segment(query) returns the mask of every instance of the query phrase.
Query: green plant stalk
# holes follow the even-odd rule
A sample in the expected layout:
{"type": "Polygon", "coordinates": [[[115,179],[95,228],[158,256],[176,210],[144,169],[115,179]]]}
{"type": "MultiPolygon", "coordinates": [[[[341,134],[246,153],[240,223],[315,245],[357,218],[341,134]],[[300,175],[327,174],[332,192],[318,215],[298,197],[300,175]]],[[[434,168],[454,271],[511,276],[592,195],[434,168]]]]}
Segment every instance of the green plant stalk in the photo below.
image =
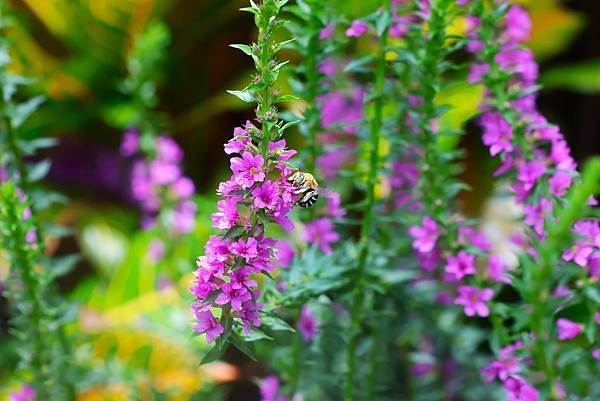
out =
{"type": "Polygon", "coordinates": [[[437,220],[442,215],[446,205],[441,201],[444,197],[443,189],[444,181],[437,175],[442,171],[436,147],[436,138],[431,126],[436,116],[436,106],[434,100],[439,90],[437,83],[441,75],[440,65],[443,60],[443,50],[446,37],[446,27],[452,22],[447,20],[446,16],[449,6],[449,0],[432,1],[431,16],[429,22],[429,37],[425,41],[424,58],[422,62],[424,74],[422,85],[422,100],[423,104],[421,108],[422,118],[421,123],[423,152],[425,165],[423,169],[422,192],[425,199],[424,205],[426,213],[437,220]]]}
{"type": "Polygon", "coordinates": [[[23,285],[26,298],[31,304],[31,312],[27,319],[30,325],[33,347],[31,355],[31,366],[33,371],[35,388],[39,399],[47,399],[49,392],[46,386],[46,376],[44,372],[44,354],[46,350],[46,345],[43,340],[42,334],[43,330],[42,327],[43,309],[40,299],[40,288],[39,283],[35,275],[33,263],[30,256],[27,251],[28,244],[25,241],[25,233],[17,212],[16,193],[13,193],[11,197],[6,199],[12,233],[14,249],[13,250],[17,268],[23,285]]]}
{"type": "MultiPolygon", "coordinates": [[[[12,155],[13,160],[18,176],[18,187],[27,194],[31,194],[31,183],[29,182],[27,170],[23,161],[24,159],[21,150],[18,145],[16,135],[12,126],[12,122],[7,115],[4,119],[5,130],[7,137],[9,151],[12,155]]],[[[37,218],[37,212],[35,206],[30,203],[29,208],[31,212],[31,218],[33,226],[37,234],[36,242],[39,252],[43,252],[45,248],[44,235],[42,228],[37,218]]],[[[70,347],[64,331],[64,327],[61,324],[56,330],[57,339],[63,355],[71,355],[70,347]]],[[[67,381],[61,379],[69,400],[75,400],[75,391],[72,385],[67,381]]],[[[31,269],[30,274],[33,274],[33,266],[19,263],[20,267],[25,270],[27,265],[31,269]]],[[[41,336],[41,331],[36,330],[33,335],[37,337],[41,336]]],[[[37,290],[32,293],[28,291],[29,295],[38,293],[37,290]]],[[[22,274],[24,282],[27,275],[22,274]]],[[[56,293],[55,289],[51,287],[52,293],[56,293]]],[[[34,284],[36,281],[30,281],[29,284],[34,284]]],[[[39,308],[38,312],[42,311],[39,308]]]]}
{"type": "Polygon", "coordinates": [[[271,69],[270,64],[273,55],[271,49],[271,32],[270,23],[271,19],[277,16],[278,10],[273,1],[274,0],[264,0],[260,8],[259,23],[259,34],[258,43],[261,50],[259,72],[265,86],[261,93],[261,97],[258,107],[258,117],[262,118],[262,124],[261,128],[262,134],[262,156],[266,163],[268,156],[268,149],[271,138],[272,123],[265,117],[268,112],[272,111],[273,106],[272,101],[272,94],[273,82],[271,82],[271,69]]]}
{"type": "MultiPolygon", "coordinates": [[[[372,229],[372,223],[376,199],[375,194],[375,189],[379,164],[379,146],[383,121],[383,102],[386,67],[385,53],[388,39],[388,28],[386,27],[379,40],[374,89],[374,114],[371,121],[370,134],[370,158],[366,192],[367,200],[365,211],[361,225],[359,244],[360,251],[351,308],[351,325],[347,359],[347,372],[344,385],[344,400],[349,401],[354,400],[355,388],[354,378],[356,369],[356,351],[360,337],[361,317],[361,312],[364,302],[365,279],[364,275],[369,252],[368,247],[369,235],[372,229]]],[[[387,7],[385,12],[389,12],[391,5],[391,1],[383,0],[382,3],[387,7]]]]}
{"type": "Polygon", "coordinates": [[[311,15],[309,22],[309,29],[311,36],[308,45],[305,68],[306,68],[307,90],[308,97],[305,99],[310,106],[306,113],[308,133],[308,142],[307,146],[309,150],[310,154],[307,165],[307,170],[311,172],[316,170],[316,161],[319,154],[317,143],[317,135],[320,129],[320,124],[317,103],[317,98],[319,91],[319,85],[318,56],[320,52],[319,39],[319,31],[320,23],[318,19],[315,15],[311,15]]]}
{"type": "Polygon", "coordinates": [[[553,282],[551,273],[556,261],[560,259],[561,246],[569,236],[571,227],[581,215],[581,211],[586,209],[587,201],[590,195],[594,195],[600,193],[600,158],[596,157],[588,162],[581,177],[581,182],[572,188],[562,209],[557,214],[557,222],[549,228],[548,236],[540,250],[540,267],[533,270],[532,279],[533,286],[531,296],[533,309],[532,314],[532,328],[535,335],[534,344],[535,351],[547,377],[550,387],[550,400],[560,400],[557,387],[557,382],[552,349],[552,339],[547,336],[551,333],[554,320],[548,310],[547,301],[551,291],[553,282]]]}

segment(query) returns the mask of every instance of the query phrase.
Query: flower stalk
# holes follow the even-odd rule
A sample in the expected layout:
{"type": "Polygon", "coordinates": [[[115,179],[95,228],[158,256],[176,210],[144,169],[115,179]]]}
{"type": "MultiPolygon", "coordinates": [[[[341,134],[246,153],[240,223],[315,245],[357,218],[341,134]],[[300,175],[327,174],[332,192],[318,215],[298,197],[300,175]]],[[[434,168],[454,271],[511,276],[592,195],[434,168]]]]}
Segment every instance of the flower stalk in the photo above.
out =
{"type": "MultiPolygon", "coordinates": [[[[383,109],[385,96],[386,62],[386,49],[388,38],[389,23],[380,33],[376,57],[375,80],[372,92],[373,106],[373,115],[370,120],[370,139],[369,166],[366,184],[366,203],[360,229],[359,246],[359,254],[350,311],[351,323],[347,357],[347,371],[344,386],[344,400],[351,401],[355,396],[355,376],[357,360],[356,352],[361,333],[362,317],[365,295],[365,274],[366,266],[369,255],[369,241],[372,233],[376,199],[375,191],[380,163],[380,142],[382,137],[383,115],[383,109]]],[[[382,19],[389,15],[391,8],[391,1],[382,0],[382,19]]]]}

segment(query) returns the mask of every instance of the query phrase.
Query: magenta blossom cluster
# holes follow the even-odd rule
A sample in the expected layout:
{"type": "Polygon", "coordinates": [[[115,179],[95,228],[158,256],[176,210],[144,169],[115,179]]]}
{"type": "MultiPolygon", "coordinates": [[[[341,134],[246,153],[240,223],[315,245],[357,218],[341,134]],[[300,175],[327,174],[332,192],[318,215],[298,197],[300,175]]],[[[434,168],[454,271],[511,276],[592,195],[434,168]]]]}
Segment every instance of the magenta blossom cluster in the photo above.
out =
{"type": "Polygon", "coordinates": [[[280,387],[280,383],[276,376],[268,376],[263,379],[260,384],[259,388],[261,397],[261,401],[289,401],[289,399],[280,395],[279,396],[280,387]]]}
{"type": "Polygon", "coordinates": [[[157,217],[166,202],[172,210],[172,216],[169,216],[169,223],[173,230],[180,233],[187,233],[194,229],[195,222],[196,206],[192,199],[195,189],[194,185],[191,179],[183,175],[181,164],[183,157],[183,151],[171,137],[164,135],[156,137],[155,154],[151,159],[140,157],[139,138],[138,132],[132,129],[125,132],[121,144],[121,154],[128,157],[135,157],[131,173],[131,187],[132,195],[141,207],[145,214],[142,226],[148,228],[153,226],[157,217]]]}
{"type": "Polygon", "coordinates": [[[301,310],[300,314],[300,318],[298,322],[297,327],[302,337],[305,342],[309,342],[319,333],[318,320],[310,310],[309,305],[304,305],[301,310]]]}
{"type": "MultiPolygon", "coordinates": [[[[183,158],[183,151],[171,137],[162,134],[156,138],[154,155],[150,157],[143,156],[140,147],[140,137],[138,131],[131,128],[124,133],[121,144],[120,151],[123,156],[134,158],[130,179],[132,196],[139,205],[144,213],[142,221],[142,226],[147,229],[154,227],[158,219],[170,229],[176,233],[189,233],[195,228],[196,205],[192,198],[195,191],[195,187],[191,179],[183,175],[181,163],[183,158]]],[[[160,260],[164,253],[164,245],[161,240],[156,239],[150,244],[149,257],[154,260],[160,260]]]]}
{"type": "Polygon", "coordinates": [[[296,197],[293,186],[286,180],[292,171],[286,162],[297,152],[286,149],[285,140],[270,142],[266,159],[250,139],[260,131],[249,121],[245,126],[234,129],[234,137],[225,146],[225,153],[236,155],[230,159],[231,178],[219,185],[218,192],[222,199],[217,202],[218,211],[212,215],[213,227],[222,231],[222,235],[212,235],[205,245],[205,254],[197,259],[198,268],[194,274],[195,278],[190,290],[196,299],[192,306],[197,323],[193,329],[198,333],[204,333],[208,342],[212,342],[216,336],[224,332],[225,326],[233,321],[241,323],[246,333],[250,332],[252,326],[260,326],[259,312],[262,306],[258,299],[260,294],[254,276],[261,273],[270,274],[275,268],[273,261],[276,251],[277,241],[264,235],[265,225],[270,220],[288,231],[295,227],[287,215],[295,205],[296,197]],[[215,308],[221,310],[218,320],[212,312],[215,308]]]}
{"type": "Polygon", "coordinates": [[[36,392],[34,388],[27,384],[23,384],[19,390],[17,391],[10,392],[8,397],[10,401],[34,401],[36,397],[36,392]]]}
{"type": "Polygon", "coordinates": [[[523,379],[520,375],[523,366],[527,364],[527,360],[518,354],[524,349],[523,343],[519,341],[501,348],[498,352],[498,358],[491,361],[488,365],[480,370],[486,382],[491,382],[498,380],[503,383],[503,387],[507,395],[507,400],[518,401],[537,401],[540,399],[538,390],[523,379]]]}

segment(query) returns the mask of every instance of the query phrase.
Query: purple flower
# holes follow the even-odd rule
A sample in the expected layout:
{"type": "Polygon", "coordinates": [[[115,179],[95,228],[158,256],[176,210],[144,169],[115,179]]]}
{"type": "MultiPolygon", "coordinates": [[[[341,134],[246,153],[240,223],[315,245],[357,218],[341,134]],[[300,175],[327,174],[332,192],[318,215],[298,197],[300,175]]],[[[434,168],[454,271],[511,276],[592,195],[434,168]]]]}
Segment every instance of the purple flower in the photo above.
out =
{"type": "Polygon", "coordinates": [[[181,173],[179,166],[170,161],[166,161],[161,159],[157,159],[150,162],[149,167],[149,172],[152,183],[159,185],[167,185],[172,183],[180,177],[181,173]]]}
{"type": "Polygon", "coordinates": [[[489,257],[488,264],[488,274],[492,280],[509,284],[511,283],[510,279],[505,274],[508,270],[508,266],[502,262],[499,256],[494,254],[489,257]]]}
{"type": "Polygon", "coordinates": [[[517,179],[522,182],[526,191],[529,191],[535,184],[538,179],[543,176],[546,171],[546,167],[544,163],[538,160],[534,159],[529,161],[520,163],[518,166],[518,172],[517,179]]]}
{"type": "Polygon", "coordinates": [[[572,178],[571,174],[566,173],[559,171],[549,179],[549,184],[550,192],[554,195],[558,197],[565,196],[567,189],[571,186],[572,178]]]}
{"type": "Polygon", "coordinates": [[[176,195],[181,198],[189,198],[194,194],[195,188],[193,181],[187,177],[180,177],[173,183],[172,188],[176,195]]]}
{"type": "Polygon", "coordinates": [[[327,199],[327,215],[336,218],[340,218],[346,215],[346,210],[340,207],[341,203],[341,199],[340,194],[334,191],[327,191],[325,195],[327,199]]]}
{"type": "Polygon", "coordinates": [[[517,376],[508,377],[504,383],[504,388],[507,393],[507,401],[539,401],[539,392],[531,385],[526,382],[521,378],[517,376]]]}
{"type": "Polygon", "coordinates": [[[276,252],[275,254],[276,258],[275,262],[277,266],[282,268],[289,267],[295,255],[295,253],[292,247],[289,243],[283,240],[279,240],[276,244],[276,252]]]}
{"type": "Polygon", "coordinates": [[[490,68],[489,69],[489,64],[481,63],[476,63],[471,65],[468,76],[467,81],[470,83],[474,84],[478,83],[483,82],[484,75],[488,73],[490,68]]]}
{"type": "Polygon", "coordinates": [[[568,145],[565,140],[554,140],[551,147],[550,158],[555,165],[557,170],[562,170],[571,171],[576,169],[576,164],[570,154],[570,150],[568,145]]]}
{"type": "Polygon", "coordinates": [[[311,312],[308,305],[304,305],[301,310],[300,316],[300,320],[298,322],[297,327],[301,334],[304,341],[309,342],[318,334],[319,330],[318,326],[318,322],[314,315],[311,312]]]}
{"type": "Polygon", "coordinates": [[[562,259],[565,261],[573,261],[577,264],[582,267],[586,267],[588,264],[588,260],[593,251],[593,248],[583,242],[576,242],[573,246],[565,250],[562,255],[562,259]]]}
{"type": "Polygon", "coordinates": [[[474,275],[477,271],[475,265],[475,255],[460,251],[457,256],[450,255],[447,259],[447,263],[445,267],[445,271],[450,281],[460,281],[464,276],[469,275],[474,275]]]}
{"type": "Polygon", "coordinates": [[[506,29],[505,33],[510,41],[519,42],[523,42],[529,40],[530,38],[532,23],[530,18],[528,12],[518,5],[513,5],[508,10],[506,14],[506,29]]]}
{"type": "Polygon", "coordinates": [[[485,382],[493,382],[497,378],[502,381],[505,381],[509,376],[514,375],[520,372],[519,358],[512,355],[512,353],[505,353],[500,355],[499,359],[491,361],[487,366],[481,369],[481,372],[484,376],[485,382]]]}
{"type": "Polygon", "coordinates": [[[482,138],[485,145],[490,147],[490,154],[494,156],[501,152],[511,152],[513,149],[512,145],[510,141],[513,133],[512,128],[506,119],[499,113],[485,113],[480,120],[484,132],[482,138]]]}
{"type": "Polygon", "coordinates": [[[165,248],[164,244],[160,239],[156,238],[151,241],[151,242],[149,246],[147,255],[151,261],[156,262],[160,261],[163,257],[164,256],[165,248]]]}
{"type": "Polygon", "coordinates": [[[34,401],[36,396],[36,392],[34,388],[27,384],[23,384],[20,390],[15,392],[9,392],[9,401],[34,401]]]}
{"type": "Polygon", "coordinates": [[[219,295],[215,299],[215,304],[220,305],[231,304],[231,308],[235,311],[239,312],[242,308],[242,304],[252,300],[252,295],[248,289],[243,287],[241,288],[235,288],[238,287],[235,283],[229,282],[231,283],[226,283],[221,286],[219,295]]]}
{"type": "Polygon", "coordinates": [[[458,233],[458,239],[463,245],[468,246],[468,245],[476,247],[485,252],[489,251],[491,249],[491,245],[488,241],[485,235],[480,231],[471,226],[460,226],[458,233]]]}
{"type": "Polygon", "coordinates": [[[527,204],[523,206],[523,210],[525,215],[524,223],[534,228],[535,233],[541,236],[544,232],[544,224],[547,219],[547,214],[549,214],[553,207],[551,201],[546,198],[540,198],[538,205],[531,205],[527,204]]]}
{"type": "Polygon", "coordinates": [[[592,355],[596,360],[600,360],[600,348],[599,348],[592,350],[592,355]]]}
{"type": "Polygon", "coordinates": [[[231,166],[230,166],[233,173],[233,180],[244,188],[250,188],[255,182],[262,182],[265,178],[265,174],[263,170],[264,159],[259,155],[254,156],[249,152],[244,152],[241,158],[237,157],[232,158],[230,162],[231,166]]]}
{"type": "Polygon", "coordinates": [[[369,27],[365,22],[358,20],[354,20],[349,28],[345,31],[346,36],[351,37],[359,37],[368,32],[369,31],[369,27]]]}
{"type": "Polygon", "coordinates": [[[195,317],[197,322],[194,326],[194,331],[198,333],[205,333],[207,343],[211,343],[216,337],[224,332],[224,328],[219,324],[213,315],[210,310],[197,307],[197,309],[195,312],[195,317]]]}
{"type": "Polygon", "coordinates": [[[237,208],[237,204],[241,197],[232,197],[221,200],[217,202],[217,207],[219,212],[212,214],[213,227],[218,229],[227,230],[234,226],[240,217],[237,208]]]}
{"type": "Polygon", "coordinates": [[[409,25],[413,19],[411,16],[394,16],[392,24],[389,29],[389,36],[397,38],[403,38],[408,31],[409,25]]]}
{"type": "Polygon", "coordinates": [[[334,226],[331,220],[323,217],[324,218],[319,218],[309,223],[305,224],[305,229],[302,235],[303,240],[309,243],[316,243],[323,252],[330,255],[333,252],[330,244],[337,242],[339,239],[339,235],[334,230],[334,226]]]}
{"type": "Polygon", "coordinates": [[[527,82],[534,82],[538,77],[538,67],[533,54],[530,49],[522,49],[519,48],[515,49],[504,50],[497,54],[494,59],[505,71],[512,73],[519,74],[522,79],[527,82]]]}
{"type": "Polygon", "coordinates": [[[238,239],[238,241],[234,242],[230,245],[230,250],[233,254],[241,257],[248,261],[252,260],[258,256],[258,247],[257,249],[258,242],[255,238],[251,237],[246,241],[242,238],[238,239]]]}
{"type": "Polygon", "coordinates": [[[598,313],[596,313],[595,316],[595,320],[598,325],[600,325],[600,312],[598,313]]]}
{"type": "Polygon", "coordinates": [[[251,193],[254,197],[254,206],[258,209],[275,209],[278,203],[279,197],[279,188],[276,182],[271,181],[267,180],[260,186],[254,188],[251,193]]]}
{"type": "Polygon", "coordinates": [[[319,35],[319,39],[321,40],[325,40],[330,39],[333,37],[335,30],[335,24],[330,24],[320,30],[319,35]]]}
{"type": "Polygon", "coordinates": [[[32,229],[28,230],[25,236],[25,241],[29,244],[35,244],[37,241],[38,237],[37,233],[35,229],[32,229]]]}
{"type": "Polygon", "coordinates": [[[190,232],[194,229],[195,225],[196,209],[196,204],[192,201],[188,200],[178,204],[175,208],[173,216],[173,227],[177,233],[186,233],[190,232]]]}
{"type": "Polygon", "coordinates": [[[472,286],[458,286],[458,296],[453,303],[464,306],[464,311],[467,316],[472,316],[477,315],[481,317],[487,317],[489,314],[489,309],[485,302],[491,300],[493,296],[493,290],[490,288],[484,288],[480,290],[472,286]]]}
{"type": "Polygon", "coordinates": [[[126,131],[123,135],[122,141],[120,147],[120,152],[122,156],[131,156],[138,152],[139,148],[139,136],[138,131],[134,129],[131,129],[126,131]]]}
{"type": "Polygon", "coordinates": [[[437,241],[439,234],[437,223],[428,216],[424,216],[422,222],[422,226],[413,226],[409,228],[409,233],[414,239],[412,246],[416,250],[422,253],[427,253],[433,250],[437,241]]]}
{"type": "Polygon", "coordinates": [[[181,161],[183,157],[183,151],[174,140],[170,136],[162,135],[158,137],[156,142],[157,158],[166,162],[173,163],[177,163],[181,161]]]}
{"type": "Polygon", "coordinates": [[[268,376],[261,381],[259,388],[261,396],[261,401],[275,401],[280,387],[279,380],[274,376],[268,376]]]}
{"type": "Polygon", "coordinates": [[[578,336],[582,331],[582,326],[570,320],[563,318],[559,318],[557,321],[558,339],[562,341],[572,339],[578,336]]]}

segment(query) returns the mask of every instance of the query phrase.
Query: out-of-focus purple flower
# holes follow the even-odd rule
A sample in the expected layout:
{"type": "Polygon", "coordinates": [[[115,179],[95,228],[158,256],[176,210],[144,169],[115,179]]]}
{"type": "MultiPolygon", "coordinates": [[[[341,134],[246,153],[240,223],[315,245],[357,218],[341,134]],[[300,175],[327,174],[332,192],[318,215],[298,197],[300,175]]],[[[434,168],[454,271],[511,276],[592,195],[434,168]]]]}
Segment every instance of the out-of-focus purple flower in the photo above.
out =
{"type": "Polygon", "coordinates": [[[424,216],[422,222],[422,226],[413,226],[409,228],[409,234],[414,238],[412,246],[416,250],[422,253],[427,253],[433,250],[437,241],[439,234],[438,224],[428,216],[424,216]]]}
{"type": "Polygon", "coordinates": [[[344,165],[352,160],[352,155],[347,148],[341,148],[326,152],[325,152],[317,157],[316,163],[317,167],[322,173],[326,180],[330,181],[334,180],[336,176],[344,165]]]}
{"type": "Polygon", "coordinates": [[[325,59],[319,64],[318,69],[321,73],[329,77],[331,77],[335,76],[337,69],[337,64],[333,58],[330,57],[325,59]]]}
{"type": "Polygon", "coordinates": [[[553,296],[558,297],[566,297],[572,295],[573,292],[572,291],[569,287],[565,286],[560,286],[556,288],[555,288],[553,292],[552,293],[553,296]]]}
{"type": "Polygon", "coordinates": [[[327,215],[336,218],[340,218],[346,215],[346,210],[340,206],[341,204],[341,199],[340,194],[334,191],[327,191],[325,195],[327,199],[327,215]]]}
{"type": "Polygon", "coordinates": [[[156,238],[151,241],[151,242],[148,249],[148,254],[147,252],[148,257],[151,261],[156,262],[160,261],[163,257],[165,252],[165,248],[164,244],[160,239],[156,238]]]}
{"type": "Polygon", "coordinates": [[[460,226],[458,233],[458,239],[463,245],[476,247],[485,252],[489,251],[491,249],[491,245],[487,239],[484,233],[471,226],[460,226]]]}
{"type": "Polygon", "coordinates": [[[600,312],[599,312],[595,314],[595,320],[598,325],[600,325],[600,312]]]}
{"type": "Polygon", "coordinates": [[[334,34],[335,30],[335,24],[330,24],[320,30],[319,35],[319,39],[322,40],[327,40],[332,38],[334,34]]]}
{"type": "Polygon", "coordinates": [[[506,14],[506,28],[505,33],[508,37],[508,41],[513,41],[518,43],[526,41],[530,39],[530,37],[532,26],[532,22],[527,11],[518,5],[512,5],[508,10],[506,14]]]}
{"type": "Polygon", "coordinates": [[[176,195],[182,198],[189,198],[194,194],[195,188],[193,181],[187,177],[179,177],[173,184],[172,188],[176,195]]]}
{"type": "Polygon", "coordinates": [[[211,343],[216,337],[224,332],[224,328],[219,324],[213,315],[208,309],[204,309],[200,307],[196,306],[194,312],[197,323],[194,326],[194,331],[198,333],[205,333],[207,343],[211,343]]]}
{"type": "Polygon", "coordinates": [[[360,20],[354,20],[351,24],[351,25],[345,32],[346,36],[351,37],[359,37],[368,32],[369,30],[369,26],[364,22],[360,20]]]}
{"type": "Polygon", "coordinates": [[[470,83],[474,84],[478,83],[483,82],[483,76],[489,72],[489,64],[481,63],[476,63],[471,65],[468,76],[467,81],[470,83]]]}
{"type": "Polygon", "coordinates": [[[519,74],[522,79],[527,82],[534,82],[538,77],[538,66],[531,50],[527,49],[515,48],[517,49],[512,49],[504,50],[497,54],[494,59],[505,71],[512,73],[519,74]]]}
{"type": "Polygon", "coordinates": [[[435,367],[433,364],[426,362],[418,362],[411,366],[411,371],[414,376],[419,377],[425,376],[433,371],[435,367]]]}
{"type": "Polygon", "coordinates": [[[244,188],[250,188],[255,182],[262,182],[265,178],[265,174],[262,168],[265,160],[259,155],[254,156],[249,152],[244,152],[241,157],[233,157],[230,162],[231,164],[231,169],[233,173],[233,180],[244,188]]]}
{"type": "Polygon", "coordinates": [[[25,241],[29,244],[35,244],[38,238],[38,237],[37,233],[35,229],[32,229],[28,230],[25,236],[25,241]]]}
{"type": "Polygon", "coordinates": [[[20,390],[9,393],[9,401],[34,401],[36,396],[36,392],[34,388],[27,384],[23,384],[20,390]]]}
{"type": "Polygon", "coordinates": [[[504,382],[504,388],[507,393],[507,401],[539,401],[539,392],[531,385],[518,376],[512,376],[507,378],[504,382]]]}
{"type": "Polygon", "coordinates": [[[547,215],[552,211],[552,202],[546,198],[540,198],[538,205],[531,205],[527,204],[523,206],[523,211],[525,215],[524,223],[534,228],[535,233],[539,235],[543,235],[544,231],[544,224],[547,219],[547,215]]]}
{"type": "Polygon", "coordinates": [[[501,354],[498,360],[492,360],[488,365],[481,369],[481,373],[482,373],[486,382],[492,382],[497,379],[504,381],[510,376],[519,373],[521,369],[519,363],[520,359],[512,354],[512,352],[508,353],[506,352],[501,354]]]}
{"type": "Polygon", "coordinates": [[[513,133],[512,128],[506,119],[499,113],[486,113],[481,117],[480,122],[484,132],[482,137],[484,144],[490,148],[490,154],[494,156],[502,152],[511,152],[513,149],[511,142],[512,135],[513,133]]]}
{"type": "Polygon", "coordinates": [[[447,276],[447,279],[451,281],[460,281],[464,276],[476,274],[477,271],[475,265],[475,255],[468,253],[464,251],[460,251],[457,256],[451,255],[447,257],[447,262],[444,270],[447,276]]]}
{"type": "Polygon", "coordinates": [[[285,268],[289,267],[295,255],[295,253],[292,247],[289,243],[283,240],[279,240],[276,244],[276,256],[275,263],[277,267],[285,268]]]}
{"type": "Polygon", "coordinates": [[[567,190],[571,186],[572,178],[571,174],[566,173],[559,171],[549,179],[549,184],[550,192],[557,197],[561,197],[565,195],[567,190]]]}
{"type": "Polygon", "coordinates": [[[558,338],[559,340],[563,341],[572,339],[578,336],[582,331],[581,325],[570,320],[564,318],[560,318],[557,320],[558,338]]]}
{"type": "Polygon", "coordinates": [[[566,261],[573,261],[580,266],[585,267],[588,265],[588,259],[593,251],[592,247],[582,242],[576,242],[574,245],[564,251],[562,255],[562,259],[566,261]]]}
{"type": "Polygon", "coordinates": [[[321,122],[323,127],[328,128],[337,124],[345,124],[345,130],[349,132],[355,132],[357,127],[356,123],[363,117],[363,105],[365,93],[365,89],[360,87],[349,93],[338,91],[332,91],[318,97],[317,100],[320,106],[321,113],[321,122]]]}
{"type": "Polygon", "coordinates": [[[592,277],[599,281],[600,281],[600,252],[594,252],[593,254],[589,256],[587,266],[590,277],[592,277]]]}
{"type": "Polygon", "coordinates": [[[575,170],[577,165],[574,160],[571,156],[569,147],[567,143],[564,139],[552,141],[550,156],[551,161],[555,164],[557,170],[562,170],[571,171],[575,170]]]}
{"type": "Polygon", "coordinates": [[[592,355],[596,360],[600,360],[600,348],[599,348],[592,350],[592,355]]]}
{"type": "Polygon", "coordinates": [[[457,5],[461,7],[465,6],[469,4],[471,0],[457,0],[457,5]]]}
{"type": "Polygon", "coordinates": [[[195,225],[195,220],[197,208],[195,203],[191,200],[187,200],[177,204],[174,211],[173,218],[173,226],[174,230],[180,233],[186,233],[190,232],[194,229],[195,225]]]}
{"type": "Polygon", "coordinates": [[[300,317],[297,327],[301,334],[304,341],[309,342],[318,334],[319,330],[318,326],[318,322],[315,316],[311,312],[308,305],[304,305],[301,310],[300,317]]]}
{"type": "Polygon", "coordinates": [[[218,212],[212,214],[212,218],[213,226],[218,229],[227,230],[234,226],[239,218],[241,217],[237,209],[237,204],[241,197],[232,197],[224,199],[217,202],[217,206],[218,212]]]}
{"type": "Polygon", "coordinates": [[[486,302],[492,299],[493,295],[493,290],[490,288],[484,288],[480,290],[472,286],[458,286],[458,296],[455,300],[455,304],[464,306],[465,315],[469,316],[473,316],[477,315],[481,317],[485,317],[489,316],[489,309],[486,302]]]}
{"type": "Polygon", "coordinates": [[[316,219],[313,221],[305,224],[305,228],[302,234],[302,238],[309,243],[316,243],[323,252],[330,255],[333,251],[331,245],[339,240],[339,236],[334,229],[334,225],[330,219],[324,217],[316,219]]]}
{"type": "Polygon", "coordinates": [[[126,157],[131,156],[135,154],[139,151],[139,134],[137,130],[133,129],[128,129],[123,135],[122,141],[120,147],[120,151],[121,155],[126,157]]]}
{"type": "Polygon", "coordinates": [[[437,248],[435,248],[430,252],[423,253],[416,250],[415,255],[419,263],[419,267],[423,270],[428,272],[432,271],[438,267],[440,262],[440,250],[437,248]]]}
{"type": "Polygon", "coordinates": [[[260,384],[259,388],[261,396],[261,401],[275,401],[280,388],[280,384],[278,379],[274,376],[268,376],[263,379],[260,384]]]}
{"type": "Polygon", "coordinates": [[[166,162],[177,164],[183,159],[183,151],[175,141],[170,136],[162,135],[157,138],[156,142],[156,146],[157,158],[166,162]]]}
{"type": "Polygon", "coordinates": [[[517,179],[524,184],[524,189],[528,191],[535,185],[537,180],[544,175],[547,170],[545,164],[541,161],[534,159],[524,162],[520,163],[517,168],[518,168],[518,172],[517,179]]]}
{"type": "Polygon", "coordinates": [[[492,280],[509,284],[511,283],[510,278],[505,275],[508,270],[508,266],[502,262],[499,256],[494,254],[489,257],[487,268],[488,266],[488,274],[492,280]]]}
{"type": "Polygon", "coordinates": [[[403,38],[408,31],[409,25],[413,19],[411,16],[394,16],[392,24],[389,29],[389,36],[397,38],[403,38]]]}

